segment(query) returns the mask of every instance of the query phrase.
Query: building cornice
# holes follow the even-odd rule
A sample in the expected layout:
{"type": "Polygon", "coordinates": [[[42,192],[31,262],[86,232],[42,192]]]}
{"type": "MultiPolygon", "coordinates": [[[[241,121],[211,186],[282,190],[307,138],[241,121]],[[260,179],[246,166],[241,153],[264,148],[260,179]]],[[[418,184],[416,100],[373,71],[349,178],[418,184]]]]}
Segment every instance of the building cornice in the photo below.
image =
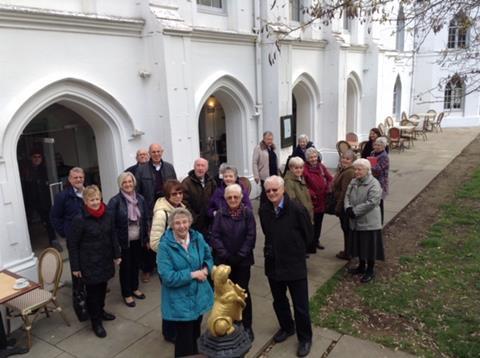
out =
{"type": "Polygon", "coordinates": [[[328,45],[328,41],[326,40],[306,40],[296,39],[289,41],[292,43],[292,47],[296,49],[323,49],[328,45]]]}
{"type": "Polygon", "coordinates": [[[134,18],[129,18],[81,13],[14,6],[0,5],[0,28],[22,29],[31,30],[52,31],[81,33],[98,34],[118,36],[141,37],[145,23],[144,19],[134,18]]]}
{"type": "Polygon", "coordinates": [[[236,43],[241,43],[252,44],[256,42],[257,36],[254,34],[234,32],[224,31],[215,30],[197,27],[193,27],[190,32],[183,29],[179,29],[167,28],[163,29],[163,34],[171,36],[186,36],[191,37],[193,41],[204,42],[230,43],[228,44],[236,43]]]}

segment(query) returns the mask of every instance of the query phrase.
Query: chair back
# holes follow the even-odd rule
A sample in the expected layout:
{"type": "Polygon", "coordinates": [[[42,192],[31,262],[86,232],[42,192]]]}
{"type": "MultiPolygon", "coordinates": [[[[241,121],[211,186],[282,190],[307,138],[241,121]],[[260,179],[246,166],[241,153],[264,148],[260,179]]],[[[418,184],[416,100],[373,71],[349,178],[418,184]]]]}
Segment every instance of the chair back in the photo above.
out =
{"type": "Polygon", "coordinates": [[[407,120],[408,118],[408,117],[405,111],[402,111],[401,116],[401,120],[407,120]]]}
{"type": "Polygon", "coordinates": [[[389,137],[392,142],[395,142],[400,140],[401,136],[400,130],[398,128],[394,127],[393,127],[389,129],[388,134],[389,137]]]}
{"type": "Polygon", "coordinates": [[[55,297],[59,286],[60,280],[63,270],[63,260],[60,253],[56,249],[52,248],[47,248],[40,254],[39,261],[39,282],[42,288],[46,290],[45,285],[49,288],[53,286],[52,293],[55,297]]]}
{"type": "Polygon", "coordinates": [[[378,128],[382,136],[386,134],[386,129],[384,124],[383,123],[379,123],[378,126],[378,128]]]}
{"type": "Polygon", "coordinates": [[[351,148],[350,144],[347,141],[341,140],[337,142],[336,147],[339,155],[340,155],[350,149],[352,149],[351,148]]]}
{"type": "Polygon", "coordinates": [[[247,189],[249,195],[251,192],[251,188],[252,188],[250,180],[246,177],[239,177],[239,181],[242,187],[247,189]]]}
{"type": "Polygon", "coordinates": [[[368,142],[369,141],[362,141],[359,145],[360,153],[362,153],[365,147],[368,142]]]}
{"type": "Polygon", "coordinates": [[[346,134],[346,141],[351,142],[358,142],[358,137],[354,132],[350,132],[346,134]]]}
{"type": "Polygon", "coordinates": [[[390,128],[394,126],[394,122],[392,117],[391,116],[387,116],[385,119],[385,126],[390,128]]]}
{"type": "Polygon", "coordinates": [[[436,118],[437,114],[437,112],[435,110],[431,109],[427,111],[427,115],[430,121],[430,122],[434,122],[436,118]]]}
{"type": "Polygon", "coordinates": [[[402,119],[400,123],[401,126],[406,126],[413,125],[413,123],[407,119],[402,119]]]}
{"type": "Polygon", "coordinates": [[[420,120],[420,118],[417,114],[413,114],[411,115],[410,115],[409,119],[412,120],[412,119],[416,121],[420,120]]]}
{"type": "Polygon", "coordinates": [[[440,125],[444,117],[445,113],[446,112],[441,112],[440,114],[439,112],[436,122],[437,125],[440,125]]]}

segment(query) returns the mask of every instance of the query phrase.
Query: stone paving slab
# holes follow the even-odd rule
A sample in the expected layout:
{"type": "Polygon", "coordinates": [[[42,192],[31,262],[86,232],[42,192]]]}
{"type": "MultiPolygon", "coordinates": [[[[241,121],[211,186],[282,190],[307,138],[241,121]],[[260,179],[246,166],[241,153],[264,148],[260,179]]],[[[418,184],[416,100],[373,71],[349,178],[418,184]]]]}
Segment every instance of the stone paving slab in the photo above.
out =
{"type": "MultiPolygon", "coordinates": [[[[104,339],[98,339],[92,332],[89,323],[79,323],[74,316],[71,304],[70,269],[66,260],[62,279],[67,285],[60,289],[58,296],[59,301],[66,311],[73,327],[67,327],[58,315],[53,315],[49,318],[41,318],[34,323],[32,331],[34,338],[32,350],[25,357],[45,358],[98,357],[173,357],[173,345],[163,340],[161,333],[160,286],[158,277],[152,277],[150,283],[141,283],[140,288],[147,296],[146,300],[137,300],[137,307],[131,308],[124,305],[120,295],[118,277],[108,282],[111,292],[107,294],[106,309],[117,315],[117,320],[104,324],[109,336],[104,339]]],[[[430,134],[427,142],[417,141],[414,148],[401,153],[397,151],[391,152],[390,193],[385,204],[385,217],[387,222],[396,215],[406,205],[480,132],[480,128],[462,128],[458,129],[446,129],[443,134],[430,134]]],[[[247,357],[258,357],[270,343],[273,335],[278,330],[278,323],[273,311],[271,294],[264,273],[262,253],[264,238],[257,220],[257,242],[254,254],[256,263],[252,268],[250,288],[253,302],[253,327],[256,339],[247,357]]],[[[321,241],[327,249],[319,251],[308,259],[309,279],[309,294],[313,296],[314,292],[347,262],[335,258],[335,254],[342,248],[343,240],[337,217],[325,215],[321,241]]],[[[408,357],[405,353],[391,351],[374,343],[343,335],[323,328],[314,327],[315,343],[310,357],[321,357],[330,345],[335,344],[328,357],[408,357]]],[[[298,345],[294,336],[285,342],[273,346],[271,350],[265,357],[294,357],[298,345]]],[[[24,341],[24,332],[19,330],[14,333],[14,337],[24,341]]],[[[254,205],[258,207],[258,200],[254,200],[254,205]]]]}

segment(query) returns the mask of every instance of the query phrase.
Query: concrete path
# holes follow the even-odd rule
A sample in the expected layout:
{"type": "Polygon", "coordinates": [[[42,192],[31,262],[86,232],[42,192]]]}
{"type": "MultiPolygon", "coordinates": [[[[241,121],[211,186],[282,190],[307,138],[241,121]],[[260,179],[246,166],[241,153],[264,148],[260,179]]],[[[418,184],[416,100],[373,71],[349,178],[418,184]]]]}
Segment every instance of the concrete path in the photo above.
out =
{"type": "MultiPolygon", "coordinates": [[[[31,351],[22,357],[46,358],[89,357],[95,358],[110,357],[124,358],[133,357],[173,357],[173,345],[164,341],[161,334],[160,289],[158,279],[154,278],[147,284],[140,284],[147,297],[144,301],[138,300],[135,308],[128,308],[121,299],[118,280],[112,280],[109,285],[111,291],[107,296],[106,309],[117,315],[117,320],[104,324],[109,336],[103,340],[94,336],[88,323],[78,323],[71,307],[70,286],[59,290],[59,299],[65,310],[72,325],[68,328],[57,314],[34,323],[33,330],[34,339],[31,351]]],[[[415,141],[415,147],[400,153],[396,150],[391,154],[390,183],[390,193],[385,204],[385,218],[387,223],[403,208],[469,143],[480,133],[480,128],[463,128],[459,129],[445,129],[443,133],[431,133],[427,142],[421,140],[415,141]]],[[[291,337],[284,343],[271,346],[271,338],[278,328],[278,324],[272,308],[272,301],[267,281],[263,273],[263,234],[258,226],[258,237],[255,252],[256,263],[252,268],[250,288],[252,296],[255,339],[253,346],[247,357],[294,357],[297,345],[295,337],[291,337]]],[[[409,357],[406,353],[392,351],[377,344],[317,327],[314,331],[314,341],[310,357],[409,357]]],[[[308,259],[309,281],[309,290],[310,296],[339,269],[346,264],[334,257],[343,244],[341,231],[337,217],[325,216],[321,241],[327,248],[308,259]]],[[[70,276],[68,264],[66,264],[64,276],[66,282],[70,276]]],[[[23,332],[19,330],[14,333],[15,337],[23,339],[23,332]]]]}

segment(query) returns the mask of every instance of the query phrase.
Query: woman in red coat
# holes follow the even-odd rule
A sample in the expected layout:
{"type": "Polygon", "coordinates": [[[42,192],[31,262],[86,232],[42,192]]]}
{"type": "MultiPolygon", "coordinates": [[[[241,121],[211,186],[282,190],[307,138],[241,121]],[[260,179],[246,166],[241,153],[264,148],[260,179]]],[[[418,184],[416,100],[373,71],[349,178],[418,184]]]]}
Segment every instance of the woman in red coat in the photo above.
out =
{"type": "Polygon", "coordinates": [[[311,197],[314,210],[314,235],[311,247],[308,248],[307,253],[316,253],[316,248],[321,249],[325,249],[320,243],[320,239],[322,224],[325,208],[326,195],[329,190],[333,178],[325,166],[321,162],[321,158],[319,153],[316,148],[307,148],[305,155],[306,159],[306,163],[304,167],[304,177],[311,197]]]}

